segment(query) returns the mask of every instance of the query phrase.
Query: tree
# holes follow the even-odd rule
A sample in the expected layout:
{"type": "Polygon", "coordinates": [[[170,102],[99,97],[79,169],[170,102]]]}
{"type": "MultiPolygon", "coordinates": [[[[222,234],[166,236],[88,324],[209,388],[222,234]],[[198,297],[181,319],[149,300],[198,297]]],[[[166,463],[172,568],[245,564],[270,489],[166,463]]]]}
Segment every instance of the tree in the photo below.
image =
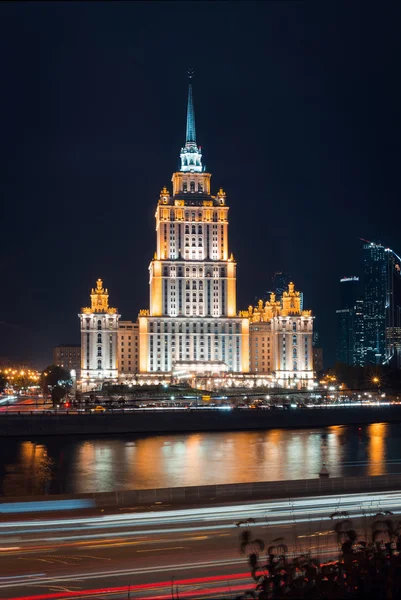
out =
{"type": "Polygon", "coordinates": [[[39,377],[36,371],[33,371],[25,367],[19,368],[10,368],[4,369],[1,375],[4,379],[10,388],[18,395],[25,391],[26,393],[30,387],[39,385],[38,384],[39,377]]]}
{"type": "Polygon", "coordinates": [[[4,392],[7,382],[7,381],[3,374],[1,372],[0,375],[0,393],[4,392]]]}
{"type": "Polygon", "coordinates": [[[70,372],[62,367],[55,365],[50,365],[41,373],[41,386],[45,394],[50,392],[54,387],[58,386],[67,390],[71,388],[72,382],[70,372]]]}
{"type": "Polygon", "coordinates": [[[52,389],[51,393],[53,406],[54,407],[66,396],[67,392],[67,388],[57,385],[52,388],[52,389]]]}

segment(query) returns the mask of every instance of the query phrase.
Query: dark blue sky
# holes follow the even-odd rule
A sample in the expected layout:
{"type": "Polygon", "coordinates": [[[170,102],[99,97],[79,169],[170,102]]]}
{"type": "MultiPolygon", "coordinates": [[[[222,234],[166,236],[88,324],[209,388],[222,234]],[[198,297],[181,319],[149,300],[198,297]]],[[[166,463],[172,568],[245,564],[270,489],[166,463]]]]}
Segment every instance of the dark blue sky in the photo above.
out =
{"type": "Polygon", "coordinates": [[[399,2],[354,2],[226,2],[0,3],[1,92],[0,97],[1,293],[0,357],[29,360],[39,368],[50,362],[52,345],[79,341],[78,313],[97,277],[102,277],[124,319],[135,319],[139,309],[148,307],[148,264],[155,250],[154,210],[162,185],[169,185],[185,137],[186,67],[195,67],[194,93],[198,135],[214,191],[223,185],[230,205],[230,247],[238,262],[238,308],[244,308],[268,288],[274,270],[288,270],[305,296],[305,306],[315,312],[327,363],[335,357],[335,311],[339,295],[339,278],[359,272],[360,237],[381,241],[401,254],[400,223],[400,41],[401,19],[399,2]]]}

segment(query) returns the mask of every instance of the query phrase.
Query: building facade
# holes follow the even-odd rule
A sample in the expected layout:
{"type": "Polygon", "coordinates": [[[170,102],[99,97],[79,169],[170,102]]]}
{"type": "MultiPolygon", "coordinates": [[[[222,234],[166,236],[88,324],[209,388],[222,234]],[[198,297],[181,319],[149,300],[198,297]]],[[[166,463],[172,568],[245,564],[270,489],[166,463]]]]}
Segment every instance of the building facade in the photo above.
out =
{"type": "Polygon", "coordinates": [[[270,300],[265,302],[259,300],[258,305],[240,313],[240,315],[249,319],[249,336],[250,368],[251,372],[269,374],[274,373],[279,385],[284,385],[288,380],[297,381],[301,383],[313,379],[313,352],[312,348],[313,336],[313,319],[311,311],[301,310],[301,293],[295,290],[295,285],[291,282],[288,286],[288,290],[283,292],[281,301],[277,300],[275,294],[270,294],[270,300]]]}
{"type": "Polygon", "coordinates": [[[76,344],[67,344],[63,345],[57,346],[53,348],[53,364],[57,365],[70,371],[75,370],[77,377],[79,378],[80,371],[81,367],[81,346],[76,344]]]}
{"type": "Polygon", "coordinates": [[[386,330],[385,335],[386,357],[385,363],[400,370],[401,366],[401,258],[393,251],[387,248],[386,250],[387,256],[387,278],[386,301],[386,330]]]}
{"type": "Polygon", "coordinates": [[[91,306],[82,308],[79,315],[81,328],[81,386],[83,390],[96,387],[105,382],[117,382],[118,378],[118,323],[120,316],[116,308],[109,307],[108,300],[109,296],[108,290],[103,288],[103,281],[99,278],[96,283],[96,288],[90,292],[91,306]]]}
{"type": "Polygon", "coordinates": [[[380,244],[370,242],[363,245],[364,287],[364,310],[365,348],[366,364],[388,364],[397,368],[401,367],[400,349],[401,345],[401,259],[394,251],[380,244]]]}
{"type": "Polygon", "coordinates": [[[350,277],[345,277],[340,280],[340,308],[336,310],[337,324],[337,360],[342,363],[352,366],[363,366],[364,362],[364,335],[363,302],[361,305],[361,293],[359,277],[354,276],[350,277]]]}
{"type": "Polygon", "coordinates": [[[365,342],[366,364],[383,364],[385,357],[386,294],[387,280],[387,265],[385,247],[379,244],[371,243],[365,243],[363,247],[364,289],[364,314],[365,342]]]}
{"type": "Polygon", "coordinates": [[[211,195],[211,176],[202,165],[202,154],[196,140],[195,119],[191,82],[189,83],[186,131],[186,142],[180,153],[181,167],[172,177],[172,193],[163,187],[156,209],[156,252],[149,266],[150,280],[150,308],[139,313],[139,373],[169,372],[220,373],[227,372],[245,372],[249,371],[248,320],[237,317],[236,298],[236,263],[229,251],[228,234],[228,207],[225,193],[221,188],[216,196],[211,195]]]}
{"type": "Polygon", "coordinates": [[[139,328],[137,323],[130,321],[119,321],[118,326],[118,363],[119,379],[129,379],[139,373],[139,328]]]}

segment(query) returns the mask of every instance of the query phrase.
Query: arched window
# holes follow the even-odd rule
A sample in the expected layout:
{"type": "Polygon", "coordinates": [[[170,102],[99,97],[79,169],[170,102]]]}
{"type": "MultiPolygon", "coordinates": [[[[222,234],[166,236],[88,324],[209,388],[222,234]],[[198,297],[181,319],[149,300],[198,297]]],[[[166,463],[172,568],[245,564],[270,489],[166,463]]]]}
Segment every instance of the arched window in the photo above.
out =
{"type": "Polygon", "coordinates": [[[102,329],[102,321],[100,320],[98,320],[97,325],[97,329],[100,330],[102,329]]]}
{"type": "Polygon", "coordinates": [[[294,346],[297,345],[297,335],[293,335],[292,342],[294,346]]]}
{"type": "Polygon", "coordinates": [[[198,228],[198,233],[201,234],[202,234],[202,225],[199,225],[198,228]]]}
{"type": "Polygon", "coordinates": [[[185,234],[189,235],[189,225],[185,225],[185,234]]]}
{"type": "Polygon", "coordinates": [[[100,371],[102,368],[102,362],[99,358],[98,362],[97,360],[98,368],[100,371]]]}
{"type": "Polygon", "coordinates": [[[183,191],[186,192],[187,192],[187,183],[185,180],[183,183],[183,191]]]}
{"type": "Polygon", "coordinates": [[[293,358],[297,358],[297,348],[294,347],[293,350],[293,358]]]}
{"type": "Polygon", "coordinates": [[[102,336],[99,332],[97,338],[97,343],[100,344],[102,343],[102,336]]]}
{"type": "Polygon", "coordinates": [[[195,183],[196,182],[192,181],[190,183],[190,191],[193,192],[195,191],[195,183]]]}
{"type": "Polygon", "coordinates": [[[296,331],[297,329],[297,325],[295,321],[293,323],[293,331],[296,331]]]}
{"type": "Polygon", "coordinates": [[[97,356],[100,357],[102,356],[102,347],[100,346],[98,346],[97,352],[97,356]]]}
{"type": "Polygon", "coordinates": [[[296,371],[297,369],[297,363],[295,360],[293,363],[293,370],[296,371]]]}
{"type": "Polygon", "coordinates": [[[192,234],[196,234],[196,226],[194,225],[192,225],[192,234]]]}

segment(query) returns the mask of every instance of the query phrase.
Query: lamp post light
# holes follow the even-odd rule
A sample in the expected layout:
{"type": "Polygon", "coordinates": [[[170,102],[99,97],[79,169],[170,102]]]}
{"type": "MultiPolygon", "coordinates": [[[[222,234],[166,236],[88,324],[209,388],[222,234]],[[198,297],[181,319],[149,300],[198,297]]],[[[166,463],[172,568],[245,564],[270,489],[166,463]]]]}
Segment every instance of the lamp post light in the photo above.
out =
{"type": "Polygon", "coordinates": [[[380,378],[376,376],[375,375],[372,379],[372,383],[376,386],[376,392],[378,400],[379,400],[380,390],[380,378]]]}

